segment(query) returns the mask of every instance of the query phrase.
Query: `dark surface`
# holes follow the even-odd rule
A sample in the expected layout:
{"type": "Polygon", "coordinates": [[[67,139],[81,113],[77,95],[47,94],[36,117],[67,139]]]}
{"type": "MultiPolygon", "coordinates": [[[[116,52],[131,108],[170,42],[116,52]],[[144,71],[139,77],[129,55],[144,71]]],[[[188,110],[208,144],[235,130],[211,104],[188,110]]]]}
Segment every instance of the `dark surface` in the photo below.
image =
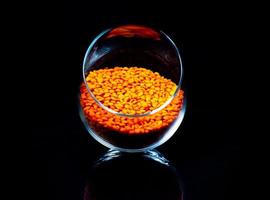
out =
{"type": "Polygon", "coordinates": [[[120,199],[180,199],[183,194],[184,186],[181,182],[181,179],[173,166],[169,165],[169,162],[156,156],[156,152],[145,154],[120,154],[109,152],[110,156],[104,156],[101,162],[100,161],[92,167],[88,174],[83,195],[85,200],[98,199],[120,199]],[[114,159],[108,159],[113,154],[114,159]],[[146,157],[152,155],[153,159],[146,157]],[[112,179],[112,182],[107,181],[112,179]]]}
{"type": "MultiPolygon", "coordinates": [[[[93,162],[105,153],[107,149],[90,137],[79,118],[77,106],[77,95],[81,78],[83,56],[89,44],[98,33],[109,27],[120,24],[131,23],[149,25],[165,31],[175,42],[181,53],[185,72],[184,77],[184,89],[187,95],[187,112],[181,127],[169,141],[157,149],[174,165],[183,183],[186,200],[204,200],[241,199],[240,178],[241,157],[240,152],[242,131],[240,122],[241,116],[241,94],[243,66],[241,56],[241,34],[242,30],[238,23],[240,19],[236,17],[235,11],[231,8],[230,13],[231,19],[226,15],[227,11],[209,9],[205,15],[206,10],[189,7],[189,10],[172,5],[165,7],[161,5],[159,9],[149,9],[141,5],[134,6],[128,5],[129,9],[112,9],[105,1],[106,7],[101,10],[93,5],[61,5],[61,9],[50,6],[39,14],[43,16],[35,30],[33,39],[37,41],[33,48],[33,56],[37,61],[30,70],[35,71],[32,82],[39,82],[39,88],[32,91],[33,97],[31,106],[34,112],[32,121],[33,189],[33,194],[38,199],[76,200],[82,199],[83,189],[93,162]],[[168,14],[162,12],[165,8],[172,9],[168,14]]],[[[138,191],[134,190],[127,199],[134,199],[141,188],[138,186],[138,191]]],[[[103,178],[106,186],[114,184],[114,180],[103,178]]],[[[122,173],[126,176],[132,175],[134,171],[127,169],[122,173]]],[[[132,177],[125,179],[127,185],[132,181],[132,177]]],[[[123,193],[119,187],[119,199],[123,193]]],[[[150,179],[149,185],[153,184],[154,179],[150,179]]],[[[155,167],[157,175],[161,174],[155,167]]]]}

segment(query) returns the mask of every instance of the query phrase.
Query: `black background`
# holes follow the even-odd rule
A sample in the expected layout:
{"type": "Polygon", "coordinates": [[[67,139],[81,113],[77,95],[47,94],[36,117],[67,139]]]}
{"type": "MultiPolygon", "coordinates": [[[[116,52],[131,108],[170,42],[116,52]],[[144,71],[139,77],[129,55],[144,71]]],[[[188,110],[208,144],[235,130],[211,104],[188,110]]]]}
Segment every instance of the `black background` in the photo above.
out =
{"type": "MultiPolygon", "coordinates": [[[[121,4],[104,2],[94,3],[67,3],[59,5],[39,5],[31,18],[38,16],[30,36],[33,42],[31,49],[32,60],[29,67],[31,74],[31,83],[37,83],[38,87],[33,87],[31,94],[31,116],[33,168],[33,194],[38,195],[38,199],[82,199],[82,189],[88,172],[93,162],[105,153],[107,149],[90,137],[79,118],[77,97],[78,89],[82,76],[82,61],[88,46],[98,33],[110,27],[125,24],[139,24],[146,25],[162,30],[170,36],[179,48],[183,61],[184,72],[183,87],[187,95],[187,112],[179,130],[170,140],[158,149],[176,168],[185,186],[186,199],[241,199],[242,194],[241,183],[241,161],[242,115],[243,101],[242,90],[246,78],[244,73],[247,69],[244,63],[245,40],[242,36],[246,31],[248,19],[241,8],[235,5],[193,5],[175,4],[168,2],[147,4],[126,2],[121,4]]],[[[122,194],[119,190],[119,200],[122,194]]]]}

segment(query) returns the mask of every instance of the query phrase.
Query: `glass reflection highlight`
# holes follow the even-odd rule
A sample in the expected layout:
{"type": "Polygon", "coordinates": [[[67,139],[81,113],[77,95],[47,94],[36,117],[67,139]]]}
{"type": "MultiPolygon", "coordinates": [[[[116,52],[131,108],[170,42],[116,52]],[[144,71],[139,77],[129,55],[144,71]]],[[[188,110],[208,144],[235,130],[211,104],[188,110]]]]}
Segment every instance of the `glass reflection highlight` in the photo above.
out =
{"type": "Polygon", "coordinates": [[[113,199],[122,200],[142,200],[146,199],[148,200],[152,199],[159,200],[157,199],[170,200],[183,200],[183,194],[179,177],[176,170],[166,158],[156,150],[153,150],[142,153],[130,154],[112,150],[110,150],[95,163],[90,171],[84,190],[84,200],[115,200],[113,199]]]}

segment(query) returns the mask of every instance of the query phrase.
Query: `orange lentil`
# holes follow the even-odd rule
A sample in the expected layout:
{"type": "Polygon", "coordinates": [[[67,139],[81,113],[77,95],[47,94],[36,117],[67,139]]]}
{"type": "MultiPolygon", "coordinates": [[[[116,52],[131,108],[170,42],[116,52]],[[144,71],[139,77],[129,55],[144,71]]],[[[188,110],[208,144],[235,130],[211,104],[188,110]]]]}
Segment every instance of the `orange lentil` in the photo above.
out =
{"type": "MultiPolygon", "coordinates": [[[[163,77],[158,73],[144,68],[134,67],[127,68],[125,67],[117,67],[110,69],[104,69],[91,71],[86,78],[87,83],[90,89],[98,100],[103,104],[109,108],[120,113],[133,115],[146,113],[154,110],[165,103],[175,92],[177,87],[175,83],[170,80],[163,77]],[[121,84],[117,83],[120,79],[125,81],[121,84]]],[[[152,115],[140,117],[124,117],[113,114],[98,106],[92,97],[88,92],[85,84],[81,84],[81,89],[80,102],[86,117],[89,122],[108,129],[117,131],[124,134],[144,134],[164,128],[166,128],[177,118],[178,114],[182,107],[183,103],[184,92],[180,90],[170,104],[160,111],[152,115]]]]}

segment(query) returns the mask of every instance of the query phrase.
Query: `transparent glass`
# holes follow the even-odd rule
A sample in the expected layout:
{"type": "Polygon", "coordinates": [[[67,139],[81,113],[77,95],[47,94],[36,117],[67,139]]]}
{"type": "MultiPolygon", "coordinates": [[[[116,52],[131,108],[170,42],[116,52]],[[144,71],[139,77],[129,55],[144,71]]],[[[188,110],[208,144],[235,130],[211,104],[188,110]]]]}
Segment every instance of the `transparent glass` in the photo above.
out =
{"type": "Polygon", "coordinates": [[[81,89],[80,98],[80,116],[90,134],[100,143],[109,148],[121,151],[130,152],[140,152],[155,148],[168,140],[176,131],[179,127],[184,117],[186,101],[185,96],[179,101],[181,89],[183,70],[180,54],[175,44],[164,32],[143,26],[133,25],[126,25],[105,30],[96,37],[90,45],[85,55],[83,63],[83,82],[84,90],[81,89]],[[122,112],[113,109],[98,100],[93,91],[87,77],[89,73],[104,69],[113,69],[117,67],[127,68],[142,67],[145,69],[150,70],[171,81],[177,86],[174,92],[170,94],[169,98],[156,108],[142,113],[131,114],[122,112]],[[111,128],[104,123],[104,119],[97,119],[99,112],[103,114],[104,118],[109,121],[116,124],[122,122],[128,123],[126,129],[130,129],[134,128],[135,131],[130,134],[124,133],[125,127],[121,129],[117,124],[111,128]],[[83,91],[87,91],[88,98],[92,99],[95,105],[91,105],[92,110],[86,110],[87,104],[82,102],[83,91]],[[170,106],[176,101],[181,103],[181,108],[170,112],[170,106]],[[148,127],[146,121],[153,124],[158,123],[162,124],[160,129],[148,127]],[[165,123],[166,115],[167,111],[169,116],[174,112],[174,120],[165,123]]]}

